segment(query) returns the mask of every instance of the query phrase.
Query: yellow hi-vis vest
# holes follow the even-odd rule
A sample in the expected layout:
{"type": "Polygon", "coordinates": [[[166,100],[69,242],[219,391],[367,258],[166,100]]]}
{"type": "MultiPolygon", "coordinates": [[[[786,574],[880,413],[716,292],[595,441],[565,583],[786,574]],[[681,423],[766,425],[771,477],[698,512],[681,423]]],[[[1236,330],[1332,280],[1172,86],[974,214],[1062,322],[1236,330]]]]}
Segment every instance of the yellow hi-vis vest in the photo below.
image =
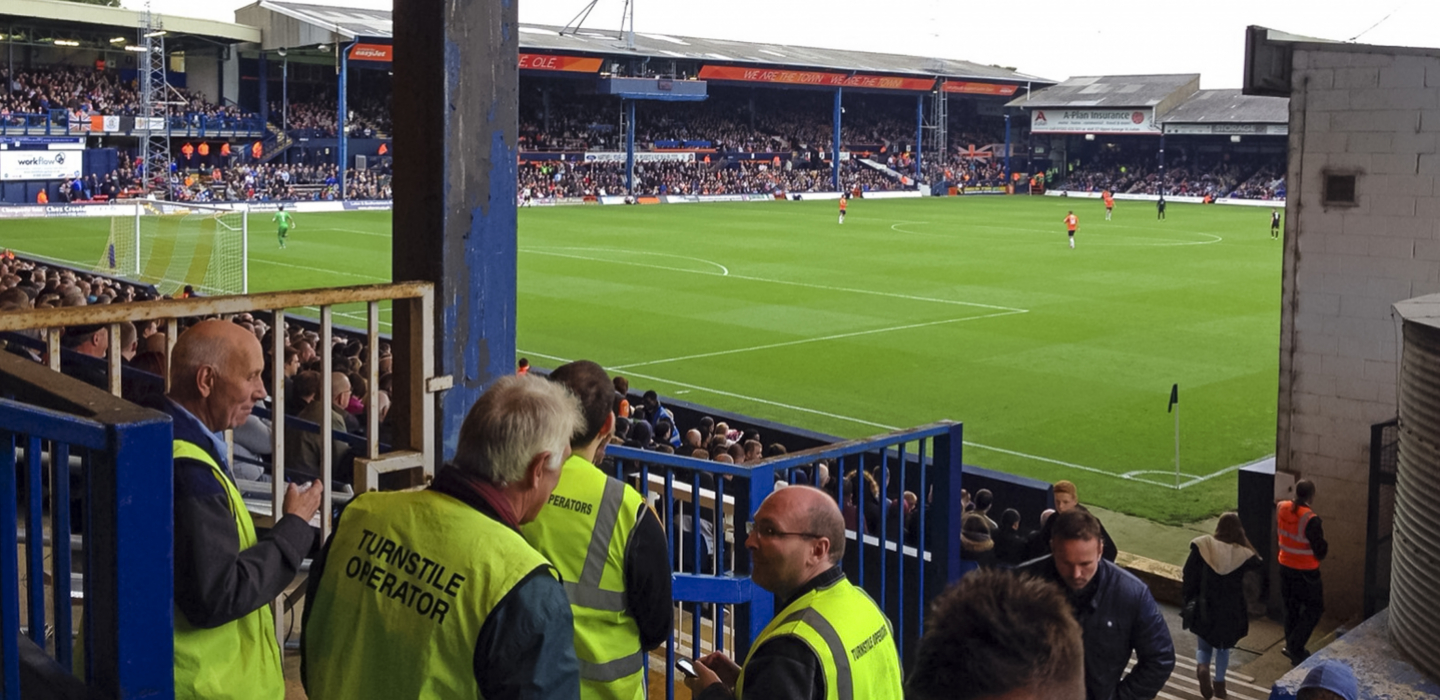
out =
{"type": "MultiPolygon", "coordinates": [[[[751,645],[750,657],[768,640],[780,636],[793,636],[806,643],[819,657],[824,674],[827,700],[900,700],[903,696],[901,667],[889,620],[864,591],[842,579],[835,584],[806,593],[777,614],[751,645]]],[[[748,655],[735,688],[736,700],[744,700],[745,670],[749,665],[748,655]]]]}
{"type": "Polygon", "coordinates": [[[350,502],[329,544],[323,570],[304,631],[306,689],[311,700],[427,698],[478,698],[479,690],[474,674],[475,645],[487,616],[516,585],[540,568],[551,571],[549,564],[511,528],[451,496],[432,491],[363,494],[350,502]]]}
{"type": "MultiPolygon", "coordinates": [[[[281,658],[270,605],[265,605],[235,621],[207,629],[193,627],[177,607],[174,618],[175,698],[281,700],[286,695],[281,658]]],[[[192,459],[208,465],[224,489],[239,537],[240,550],[248,549],[256,544],[255,528],[238,490],[230,479],[204,449],[190,442],[175,440],[173,444],[174,459],[192,459]]]]}
{"type": "Polygon", "coordinates": [[[635,489],[607,475],[584,458],[573,454],[563,465],[559,483],[535,520],[521,527],[526,540],[549,559],[560,572],[575,621],[575,647],[580,669],[582,699],[631,700],[646,698],[645,655],[640,645],[638,625],[627,609],[625,590],[625,553],[644,501],[635,489]]]}

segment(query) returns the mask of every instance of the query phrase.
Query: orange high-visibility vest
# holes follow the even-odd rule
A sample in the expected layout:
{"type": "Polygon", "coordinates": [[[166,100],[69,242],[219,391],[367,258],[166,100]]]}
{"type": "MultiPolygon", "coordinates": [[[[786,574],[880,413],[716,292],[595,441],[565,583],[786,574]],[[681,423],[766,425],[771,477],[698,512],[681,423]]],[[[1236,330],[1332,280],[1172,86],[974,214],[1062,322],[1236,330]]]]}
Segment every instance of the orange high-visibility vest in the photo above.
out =
{"type": "Polygon", "coordinates": [[[257,141],[252,144],[251,150],[253,158],[258,159],[262,156],[263,152],[263,145],[261,141],[257,141]]]}
{"type": "Polygon", "coordinates": [[[222,144],[220,150],[220,155],[222,156],[229,157],[231,154],[230,144],[227,142],[222,144]]]}
{"type": "Polygon", "coordinates": [[[1305,532],[1309,522],[1315,515],[1312,509],[1307,506],[1297,506],[1291,501],[1284,501],[1279,504],[1277,511],[1277,524],[1279,551],[1277,559],[1282,566],[1299,570],[1314,570],[1319,568],[1319,561],[1315,556],[1305,532]]]}
{"type": "Polygon", "coordinates": [[[205,142],[201,142],[197,149],[200,156],[205,157],[209,155],[210,151],[209,145],[205,142]]]}
{"type": "Polygon", "coordinates": [[[195,148],[189,143],[185,143],[182,147],[181,152],[188,158],[193,155],[195,148]]]}

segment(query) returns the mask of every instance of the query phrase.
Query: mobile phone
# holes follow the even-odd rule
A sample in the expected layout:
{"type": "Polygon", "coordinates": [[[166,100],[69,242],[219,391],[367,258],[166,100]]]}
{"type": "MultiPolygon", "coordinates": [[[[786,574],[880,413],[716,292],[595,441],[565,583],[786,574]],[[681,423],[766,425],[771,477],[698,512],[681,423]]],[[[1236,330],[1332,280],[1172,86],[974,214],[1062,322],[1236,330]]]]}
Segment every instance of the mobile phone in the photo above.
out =
{"type": "Polygon", "coordinates": [[[686,658],[678,658],[675,663],[675,667],[687,677],[695,677],[698,675],[691,660],[686,658]]]}

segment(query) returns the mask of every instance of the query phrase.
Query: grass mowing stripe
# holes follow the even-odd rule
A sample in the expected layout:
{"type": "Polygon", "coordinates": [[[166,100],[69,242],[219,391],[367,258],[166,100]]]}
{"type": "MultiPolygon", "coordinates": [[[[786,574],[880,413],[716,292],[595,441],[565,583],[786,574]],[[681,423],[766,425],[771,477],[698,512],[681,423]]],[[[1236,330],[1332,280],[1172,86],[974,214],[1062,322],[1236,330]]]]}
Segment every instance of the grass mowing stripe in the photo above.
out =
{"type": "Polygon", "coordinates": [[[1024,309],[977,316],[957,318],[830,335],[816,338],[812,338],[706,353],[614,366],[609,369],[617,370],[626,369],[733,354],[750,352],[876,334],[941,325],[1027,313],[1024,309]]]}

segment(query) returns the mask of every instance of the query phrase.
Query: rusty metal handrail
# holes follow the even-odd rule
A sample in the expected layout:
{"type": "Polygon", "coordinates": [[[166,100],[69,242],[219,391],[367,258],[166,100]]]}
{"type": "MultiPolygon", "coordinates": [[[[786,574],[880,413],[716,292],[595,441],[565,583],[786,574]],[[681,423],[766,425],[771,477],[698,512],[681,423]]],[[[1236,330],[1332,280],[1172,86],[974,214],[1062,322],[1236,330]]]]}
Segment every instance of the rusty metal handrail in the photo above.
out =
{"type": "Polygon", "coordinates": [[[292,308],[399,299],[416,299],[433,292],[432,284],[424,282],[401,282],[392,284],[371,285],[239,295],[158,300],[76,307],[37,309],[28,312],[0,314],[0,331],[12,331],[81,325],[104,324],[230,314],[282,308],[292,308]]]}

